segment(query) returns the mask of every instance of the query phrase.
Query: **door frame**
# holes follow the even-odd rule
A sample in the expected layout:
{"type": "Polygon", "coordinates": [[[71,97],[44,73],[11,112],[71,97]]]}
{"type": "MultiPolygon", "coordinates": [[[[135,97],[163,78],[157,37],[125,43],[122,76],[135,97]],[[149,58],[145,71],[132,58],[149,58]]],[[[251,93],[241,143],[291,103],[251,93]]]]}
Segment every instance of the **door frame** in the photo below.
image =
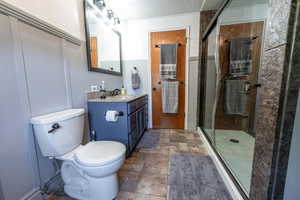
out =
{"type": "Polygon", "coordinates": [[[149,104],[148,102],[149,108],[148,107],[149,113],[149,128],[153,128],[152,119],[152,72],[151,67],[152,69],[151,56],[151,33],[154,32],[174,31],[179,30],[185,30],[186,32],[186,48],[185,69],[185,105],[184,126],[184,130],[188,129],[188,114],[189,104],[188,106],[189,96],[189,67],[190,47],[190,26],[175,26],[177,27],[167,28],[160,28],[156,29],[148,30],[148,62],[147,75],[149,88],[147,93],[149,97],[149,104]]]}

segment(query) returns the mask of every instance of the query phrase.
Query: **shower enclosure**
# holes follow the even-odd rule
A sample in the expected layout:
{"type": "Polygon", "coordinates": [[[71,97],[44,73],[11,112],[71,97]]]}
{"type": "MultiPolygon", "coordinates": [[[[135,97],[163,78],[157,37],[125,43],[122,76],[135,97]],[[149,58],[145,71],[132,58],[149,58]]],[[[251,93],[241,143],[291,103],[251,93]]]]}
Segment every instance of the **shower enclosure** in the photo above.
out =
{"type": "Polygon", "coordinates": [[[255,128],[256,108],[259,101],[257,94],[261,85],[258,79],[261,61],[261,54],[263,46],[264,29],[268,6],[266,0],[232,0],[217,18],[216,25],[203,40],[207,47],[206,51],[202,52],[202,59],[206,59],[202,64],[200,94],[202,99],[200,107],[200,127],[223,162],[226,168],[245,196],[248,196],[250,188],[255,139],[255,128]]]}

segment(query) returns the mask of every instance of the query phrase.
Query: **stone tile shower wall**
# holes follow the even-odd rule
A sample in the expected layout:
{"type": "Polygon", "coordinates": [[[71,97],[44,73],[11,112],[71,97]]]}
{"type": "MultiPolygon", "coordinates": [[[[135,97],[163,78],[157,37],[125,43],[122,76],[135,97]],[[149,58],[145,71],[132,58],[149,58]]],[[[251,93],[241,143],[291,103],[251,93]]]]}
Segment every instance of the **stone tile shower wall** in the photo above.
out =
{"type": "Polygon", "coordinates": [[[256,136],[255,153],[254,157],[250,198],[252,200],[283,199],[283,194],[291,140],[298,96],[298,88],[300,84],[299,56],[296,55],[296,48],[300,49],[299,40],[299,33],[296,31],[299,25],[297,19],[299,18],[297,8],[299,9],[299,0],[270,0],[265,38],[263,57],[261,70],[259,76],[259,82],[263,84],[258,94],[259,100],[258,115],[256,123],[256,136]]]}

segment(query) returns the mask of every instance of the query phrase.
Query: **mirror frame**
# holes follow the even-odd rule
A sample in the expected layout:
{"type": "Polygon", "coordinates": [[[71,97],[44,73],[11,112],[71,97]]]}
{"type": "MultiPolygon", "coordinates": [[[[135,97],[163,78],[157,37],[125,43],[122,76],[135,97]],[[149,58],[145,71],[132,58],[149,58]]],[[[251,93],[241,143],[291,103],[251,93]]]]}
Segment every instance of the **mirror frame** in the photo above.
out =
{"type": "Polygon", "coordinates": [[[88,0],[84,0],[83,2],[84,16],[85,33],[86,39],[86,52],[88,68],[88,71],[96,72],[101,73],[114,75],[118,76],[122,76],[123,75],[122,52],[121,36],[120,32],[117,31],[113,29],[110,29],[115,33],[116,33],[119,38],[120,60],[120,72],[112,71],[104,69],[93,67],[91,65],[90,46],[89,37],[90,39],[90,34],[88,24],[87,16],[86,14],[87,4],[91,4],[90,3],[88,0]]]}

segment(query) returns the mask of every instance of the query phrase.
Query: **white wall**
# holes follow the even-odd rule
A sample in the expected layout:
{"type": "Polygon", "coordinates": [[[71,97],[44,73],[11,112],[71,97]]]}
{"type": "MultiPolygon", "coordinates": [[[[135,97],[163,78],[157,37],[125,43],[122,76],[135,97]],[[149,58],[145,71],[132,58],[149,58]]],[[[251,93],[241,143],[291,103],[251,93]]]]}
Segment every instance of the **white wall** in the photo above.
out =
{"type": "Polygon", "coordinates": [[[83,19],[83,0],[2,0],[19,8],[20,9],[29,13],[40,19],[44,20],[50,24],[59,28],[79,39],[85,40],[84,34],[84,30],[83,21],[78,19],[83,19]]]}
{"type": "Polygon", "coordinates": [[[184,28],[188,26],[190,27],[190,57],[198,56],[199,36],[199,27],[200,15],[197,11],[192,13],[168,16],[153,18],[134,20],[130,20],[126,22],[122,22],[121,33],[122,33],[123,55],[123,60],[140,60],[149,59],[149,39],[148,41],[149,32],[153,31],[157,31],[165,29],[175,29],[184,28]]]}
{"type": "MultiPolygon", "coordinates": [[[[129,94],[144,93],[151,94],[151,87],[150,83],[151,73],[151,69],[149,57],[149,33],[157,31],[170,30],[189,28],[189,34],[188,39],[189,47],[189,52],[186,54],[190,56],[185,59],[189,60],[189,57],[198,57],[199,43],[199,36],[200,12],[194,12],[192,13],[188,13],[154,18],[131,20],[122,23],[120,30],[122,35],[122,54],[124,62],[124,85],[129,94]],[[144,66],[137,66],[140,72],[143,88],[136,91],[132,90],[130,79],[131,74],[130,72],[132,68],[136,63],[140,64],[144,61],[144,66]]],[[[190,94],[188,103],[190,107],[187,111],[187,121],[191,123],[187,125],[190,128],[196,128],[197,92],[197,77],[193,76],[198,73],[197,60],[192,63],[190,61],[188,66],[186,66],[186,71],[190,78],[188,92],[190,94]]],[[[151,114],[151,98],[150,100],[149,110],[151,114]]],[[[150,113],[150,122],[152,117],[150,113]]]]}

